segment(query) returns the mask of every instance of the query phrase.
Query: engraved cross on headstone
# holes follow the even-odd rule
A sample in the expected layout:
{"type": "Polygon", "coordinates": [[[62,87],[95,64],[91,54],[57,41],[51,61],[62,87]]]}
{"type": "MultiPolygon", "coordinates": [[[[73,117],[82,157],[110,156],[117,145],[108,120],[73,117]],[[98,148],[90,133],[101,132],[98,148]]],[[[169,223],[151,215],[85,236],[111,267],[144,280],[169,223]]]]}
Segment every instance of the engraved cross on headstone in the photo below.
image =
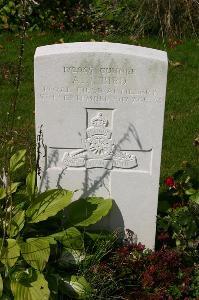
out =
{"type": "MultiPolygon", "coordinates": [[[[112,137],[112,132],[109,126],[110,125],[108,121],[104,116],[102,111],[99,111],[89,122],[84,143],[83,149],[63,149],[68,151],[64,153],[62,160],[62,173],[64,174],[67,170],[72,168],[73,170],[83,168],[85,175],[84,189],[83,196],[89,196],[95,194],[97,190],[98,195],[111,197],[111,173],[115,170],[127,170],[139,168],[139,160],[136,158],[139,152],[146,156],[151,153],[151,149],[147,150],[121,150],[120,144],[115,143],[112,137]]],[[[50,147],[51,149],[56,148],[50,147]]]]}

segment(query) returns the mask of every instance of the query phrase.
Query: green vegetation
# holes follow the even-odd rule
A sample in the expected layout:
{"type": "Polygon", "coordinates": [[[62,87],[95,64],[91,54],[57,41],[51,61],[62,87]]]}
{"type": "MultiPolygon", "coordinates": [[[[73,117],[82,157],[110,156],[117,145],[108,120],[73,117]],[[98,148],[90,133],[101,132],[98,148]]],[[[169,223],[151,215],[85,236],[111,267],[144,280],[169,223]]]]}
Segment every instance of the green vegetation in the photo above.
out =
{"type": "Polygon", "coordinates": [[[67,1],[63,0],[57,0],[51,1],[45,0],[41,1],[29,0],[0,0],[0,30],[5,30],[16,31],[21,23],[21,17],[23,14],[23,9],[26,15],[26,19],[30,31],[41,30],[54,30],[63,31],[70,30],[75,31],[88,30],[94,33],[109,34],[109,33],[128,34],[135,36],[143,36],[147,34],[165,36],[169,37],[178,36],[192,35],[196,36],[199,28],[198,11],[199,6],[198,1],[192,0],[172,0],[168,1],[162,0],[72,0],[67,1]]]}
{"type": "Polygon", "coordinates": [[[94,197],[76,200],[72,202],[73,192],[62,189],[58,189],[48,190],[40,194],[36,186],[36,171],[30,172],[22,182],[16,182],[17,172],[24,166],[26,150],[20,150],[11,156],[7,168],[2,170],[0,174],[1,178],[0,193],[0,286],[0,298],[3,294],[5,299],[13,299],[12,294],[15,300],[32,300],[49,299],[50,293],[54,299],[58,299],[57,294],[71,296],[76,299],[84,299],[86,291],[91,287],[84,277],[77,274],[77,267],[84,259],[91,260],[88,255],[86,259],[86,250],[84,242],[85,235],[89,235],[89,231],[86,230],[89,226],[95,224],[108,214],[112,206],[112,200],[94,197]]]}
{"type": "Polygon", "coordinates": [[[26,158],[26,150],[19,150],[10,157],[7,167],[0,171],[1,178],[0,189],[0,294],[1,300],[38,300],[42,299],[61,300],[80,299],[84,300],[103,299],[109,300],[114,299],[173,299],[177,300],[184,299],[197,300],[199,295],[198,250],[198,239],[197,230],[199,223],[199,205],[198,172],[187,165],[173,177],[169,176],[165,181],[165,200],[160,201],[158,220],[157,224],[156,251],[146,249],[144,245],[136,242],[134,232],[126,228],[126,234],[120,230],[111,233],[107,232],[91,231],[90,225],[97,224],[102,218],[107,216],[112,207],[112,200],[97,197],[93,197],[72,201],[73,192],[62,189],[54,189],[40,193],[36,186],[36,173],[34,169],[19,181],[18,172],[24,167],[26,158]]]}
{"type": "MultiPolygon", "coordinates": [[[[164,131],[161,173],[161,179],[173,173],[180,168],[182,161],[188,161],[194,165],[198,165],[198,143],[193,144],[198,135],[199,103],[199,81],[198,54],[199,46],[197,40],[170,40],[165,44],[160,40],[152,38],[138,39],[133,39],[127,36],[119,36],[111,35],[106,37],[107,41],[133,44],[165,50],[168,52],[169,66],[164,131]]],[[[25,40],[25,54],[23,64],[23,75],[16,112],[15,130],[13,139],[13,143],[19,148],[28,148],[29,160],[34,165],[35,146],[34,123],[34,91],[33,68],[33,58],[36,47],[43,45],[63,42],[91,41],[89,40],[103,41],[104,37],[87,33],[28,33],[25,40]]],[[[5,125],[10,109],[10,100],[15,97],[14,82],[17,71],[17,60],[20,42],[18,35],[5,33],[0,35],[0,102],[1,106],[0,113],[0,137],[5,139],[5,125]]]]}

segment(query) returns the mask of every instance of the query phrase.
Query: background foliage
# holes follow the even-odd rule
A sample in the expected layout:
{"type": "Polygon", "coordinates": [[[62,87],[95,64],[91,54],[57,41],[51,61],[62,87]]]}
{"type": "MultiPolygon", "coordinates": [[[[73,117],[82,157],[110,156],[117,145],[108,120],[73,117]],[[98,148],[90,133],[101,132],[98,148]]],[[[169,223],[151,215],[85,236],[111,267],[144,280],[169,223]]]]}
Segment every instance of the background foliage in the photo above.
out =
{"type": "MultiPolygon", "coordinates": [[[[60,0],[51,1],[45,0],[22,0],[29,3],[27,6],[27,21],[29,25],[29,30],[88,30],[97,33],[106,34],[113,33],[123,33],[138,36],[142,36],[148,34],[166,36],[168,37],[175,36],[181,37],[185,35],[196,34],[197,36],[199,25],[198,15],[199,11],[199,3],[195,0],[170,0],[168,1],[162,0],[86,0],[76,1],[72,0],[68,1],[60,0]]],[[[21,10],[20,0],[0,0],[0,28],[3,30],[16,30],[20,20],[21,10]]]]}

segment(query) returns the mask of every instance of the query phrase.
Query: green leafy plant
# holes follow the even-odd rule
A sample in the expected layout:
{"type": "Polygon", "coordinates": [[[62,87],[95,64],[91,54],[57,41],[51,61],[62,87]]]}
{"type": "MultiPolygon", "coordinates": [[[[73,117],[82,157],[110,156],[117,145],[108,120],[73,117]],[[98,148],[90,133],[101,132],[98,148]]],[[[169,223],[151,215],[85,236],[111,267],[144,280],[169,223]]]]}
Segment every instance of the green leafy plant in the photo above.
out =
{"type": "Polygon", "coordinates": [[[19,3],[17,4],[16,5],[15,1],[7,1],[1,0],[0,3],[0,28],[3,29],[8,29],[15,28],[16,30],[16,24],[10,24],[12,23],[11,21],[15,16],[15,22],[17,23],[19,20],[17,16],[18,11],[19,7],[19,3]]]}
{"type": "Polygon", "coordinates": [[[20,170],[25,164],[25,159],[26,151],[20,150],[11,156],[7,170],[4,169],[1,177],[2,185],[0,189],[0,229],[2,238],[0,240],[0,292],[4,295],[18,300],[57,299],[59,294],[65,294],[69,297],[80,299],[84,299],[90,289],[90,285],[82,275],[77,274],[78,267],[83,261],[88,259],[85,247],[84,238],[87,227],[96,223],[109,213],[112,205],[111,199],[105,199],[93,197],[79,200],[72,202],[73,192],[63,189],[49,190],[42,193],[38,193],[35,183],[35,171],[28,174],[25,182],[15,182],[15,178],[20,170]]]}
{"type": "Polygon", "coordinates": [[[164,242],[168,243],[171,236],[171,242],[173,241],[176,246],[184,250],[193,249],[197,249],[199,242],[198,230],[199,224],[199,194],[198,185],[199,187],[198,178],[198,169],[194,168],[188,164],[186,162],[183,167],[180,171],[176,172],[173,177],[169,177],[165,179],[165,184],[167,189],[164,193],[163,201],[160,197],[159,205],[159,209],[160,213],[158,219],[157,228],[159,233],[158,238],[164,242]]]}
{"type": "Polygon", "coordinates": [[[162,0],[153,1],[145,0],[140,1],[138,0],[80,0],[76,1],[72,0],[68,1],[60,0],[51,1],[45,0],[41,1],[29,0],[0,0],[0,29],[16,31],[20,23],[22,3],[26,4],[26,19],[29,25],[29,30],[70,30],[91,30],[102,34],[119,33],[129,34],[134,37],[151,34],[165,36],[172,38],[176,36],[180,37],[187,34],[198,34],[198,3],[194,0],[172,0],[168,1],[162,0]]]}

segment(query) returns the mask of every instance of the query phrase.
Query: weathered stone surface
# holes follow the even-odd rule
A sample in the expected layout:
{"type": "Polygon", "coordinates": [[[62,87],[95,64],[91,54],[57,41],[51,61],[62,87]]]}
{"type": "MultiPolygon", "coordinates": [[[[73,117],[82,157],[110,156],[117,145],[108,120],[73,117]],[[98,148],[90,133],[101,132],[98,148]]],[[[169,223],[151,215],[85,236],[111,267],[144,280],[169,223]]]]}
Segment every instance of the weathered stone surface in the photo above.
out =
{"type": "Polygon", "coordinates": [[[75,197],[94,195],[113,198],[115,202],[114,209],[104,224],[113,229],[118,227],[131,229],[137,236],[139,241],[152,248],[154,244],[158,194],[165,97],[167,72],[167,55],[162,51],[129,45],[95,42],[97,43],[76,43],[47,46],[37,48],[35,58],[36,131],[42,141],[40,145],[41,157],[40,156],[41,177],[38,181],[38,185],[41,190],[58,187],[62,187],[77,191],[75,197]]]}

